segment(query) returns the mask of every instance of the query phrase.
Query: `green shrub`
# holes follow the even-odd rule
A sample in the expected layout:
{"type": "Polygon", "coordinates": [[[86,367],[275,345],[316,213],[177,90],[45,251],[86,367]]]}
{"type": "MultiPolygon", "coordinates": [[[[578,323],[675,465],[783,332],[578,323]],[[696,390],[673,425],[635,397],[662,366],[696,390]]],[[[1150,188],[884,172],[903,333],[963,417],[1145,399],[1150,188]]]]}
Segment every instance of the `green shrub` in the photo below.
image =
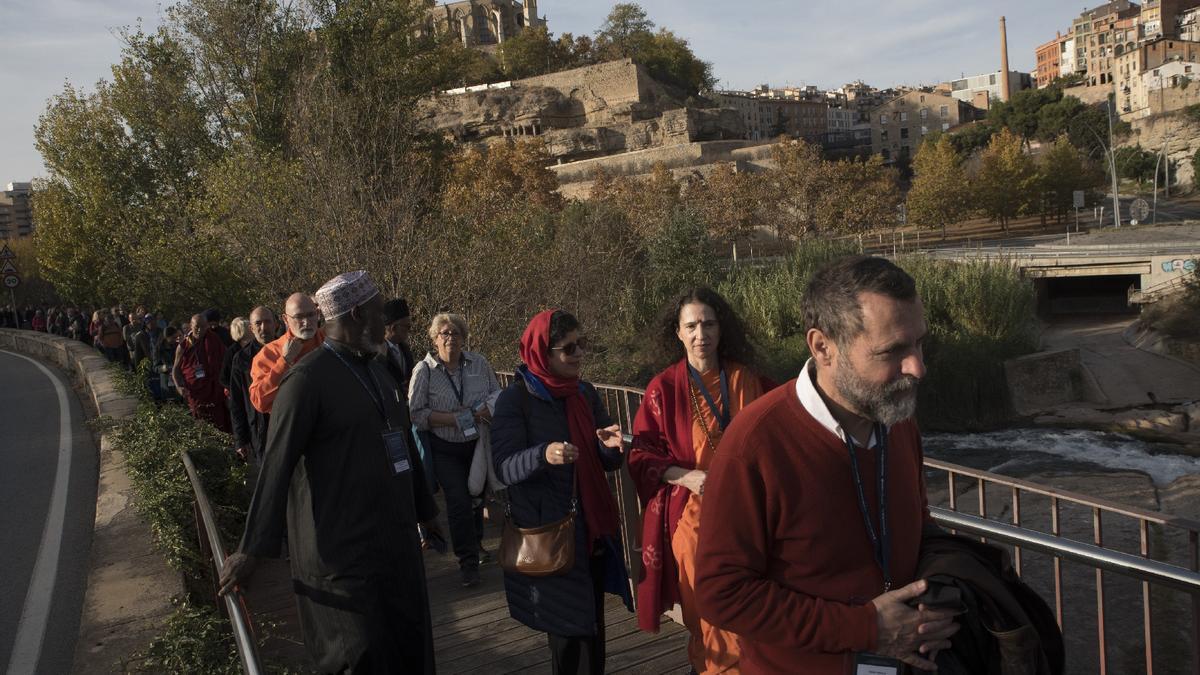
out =
{"type": "Polygon", "coordinates": [[[214,675],[235,675],[243,672],[228,622],[215,608],[205,605],[194,605],[185,601],[177,603],[175,611],[167,621],[162,633],[154,639],[145,652],[138,655],[137,662],[131,670],[158,673],[202,673],[214,675]]]}
{"type": "Polygon", "coordinates": [[[118,391],[139,398],[136,414],[122,420],[101,419],[96,425],[107,431],[115,449],[123,454],[135,497],[134,506],[150,525],[156,545],[170,565],[184,576],[186,597],[176,599],[176,609],[157,638],[131,667],[146,672],[201,673],[225,674],[242,672],[226,618],[211,604],[214,568],[212,561],[201,554],[193,508],[194,494],[180,454],[188,449],[212,507],[220,535],[228,551],[240,540],[249,499],[246,466],[231,453],[232,438],[204,422],[194,420],[183,405],[154,403],[143,384],[150,371],[144,367],[134,374],[113,366],[112,370],[118,391]]]}
{"type": "MultiPolygon", "coordinates": [[[[193,491],[180,457],[184,449],[189,449],[210,500],[226,545],[239,541],[247,505],[245,466],[231,452],[232,438],[208,424],[193,419],[185,407],[173,404],[158,405],[143,398],[135,415],[118,422],[108,422],[113,446],[124,454],[128,473],[137,497],[134,505],[150,525],[157,545],[170,565],[192,580],[200,579],[208,568],[209,561],[201,559],[193,511],[193,491]]],[[[126,392],[142,387],[143,380],[118,368],[113,368],[119,389],[126,392]]]]}

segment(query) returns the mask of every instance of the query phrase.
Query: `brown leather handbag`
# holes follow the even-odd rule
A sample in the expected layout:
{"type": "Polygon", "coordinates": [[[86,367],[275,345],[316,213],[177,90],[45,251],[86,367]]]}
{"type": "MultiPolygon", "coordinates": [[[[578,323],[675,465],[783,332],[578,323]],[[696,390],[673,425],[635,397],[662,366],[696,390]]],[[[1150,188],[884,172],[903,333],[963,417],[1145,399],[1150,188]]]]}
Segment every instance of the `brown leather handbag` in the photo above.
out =
{"type": "Polygon", "coordinates": [[[573,473],[573,480],[570,510],[564,518],[547,524],[531,528],[516,527],[511,515],[511,505],[507,508],[499,552],[500,565],[505,571],[537,577],[565,574],[574,566],[575,554],[575,519],[577,511],[576,480],[573,473]]]}

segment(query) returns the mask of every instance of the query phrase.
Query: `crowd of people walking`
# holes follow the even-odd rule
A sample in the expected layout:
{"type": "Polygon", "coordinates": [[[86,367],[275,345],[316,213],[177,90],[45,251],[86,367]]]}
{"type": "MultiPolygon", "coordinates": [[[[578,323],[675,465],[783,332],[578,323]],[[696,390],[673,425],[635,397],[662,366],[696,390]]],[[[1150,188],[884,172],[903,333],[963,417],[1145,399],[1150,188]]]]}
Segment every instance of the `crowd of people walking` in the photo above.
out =
{"type": "Polygon", "coordinates": [[[142,312],[98,312],[86,326],[77,309],[29,316],[30,328],[52,324],[94,344],[116,363],[170,362],[172,379],[194,416],[232,433],[234,451],[259,470],[243,539],[220,573],[222,594],[252,580],[257,559],[289,554],[307,648],[321,672],[435,673],[432,631],[422,549],[446,548],[434,493],[443,492],[450,542],[465,588],[480,584],[479,566],[499,560],[510,615],[544,634],[554,674],[605,672],[605,595],[616,595],[650,633],[676,604],[689,633],[688,660],[696,673],[903,673],[913,669],[952,672],[1059,673],[1063,664],[1061,637],[1045,604],[977,543],[942,534],[930,518],[925,496],[920,434],[913,419],[918,383],[924,375],[925,314],[912,277],[885,259],[853,255],[818,270],[802,296],[810,358],[793,380],[779,385],[762,375],[753,342],[731,305],[711,288],[689,288],[666,306],[652,336],[664,368],[649,382],[630,434],[613,422],[595,387],[582,377],[589,346],[586,327],[566,309],[549,309],[533,316],[520,338],[520,365],[505,389],[484,355],[468,349],[469,325],[459,313],[437,313],[427,324],[431,350],[417,358],[407,340],[413,320],[403,299],[386,300],[366,272],[340,274],[312,294],[296,293],[285,301],[282,318],[263,306],[225,326],[218,315],[198,313],[170,340],[171,325],[142,312]],[[642,505],[640,574],[631,582],[609,475],[627,465],[642,505]],[[487,512],[504,523],[498,551],[483,548],[483,506],[496,498],[487,512]],[[1002,650],[1014,668],[995,672],[1002,650]]]}

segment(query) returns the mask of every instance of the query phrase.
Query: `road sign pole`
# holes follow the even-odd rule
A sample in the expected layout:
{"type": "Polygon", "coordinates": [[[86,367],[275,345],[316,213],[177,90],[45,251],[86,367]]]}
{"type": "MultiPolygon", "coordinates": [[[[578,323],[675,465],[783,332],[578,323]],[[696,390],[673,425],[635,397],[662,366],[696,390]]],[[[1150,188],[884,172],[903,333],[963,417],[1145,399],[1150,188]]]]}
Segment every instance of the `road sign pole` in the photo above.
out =
{"type": "Polygon", "coordinates": [[[15,290],[10,287],[10,298],[14,320],[15,327],[19,329],[21,327],[20,320],[15,299],[15,290]]]}

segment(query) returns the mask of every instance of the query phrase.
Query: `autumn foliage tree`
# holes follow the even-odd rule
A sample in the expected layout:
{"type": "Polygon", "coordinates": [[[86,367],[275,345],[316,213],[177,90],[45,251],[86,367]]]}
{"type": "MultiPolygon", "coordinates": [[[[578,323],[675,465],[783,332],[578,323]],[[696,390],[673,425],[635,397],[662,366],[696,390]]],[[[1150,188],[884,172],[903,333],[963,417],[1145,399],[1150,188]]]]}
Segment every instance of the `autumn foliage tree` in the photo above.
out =
{"type": "Polygon", "coordinates": [[[937,139],[923,142],[914,158],[913,165],[914,177],[906,200],[907,212],[910,222],[939,227],[945,240],[947,225],[957,223],[971,212],[970,187],[966,171],[950,137],[941,134],[937,139]]]}
{"type": "Polygon", "coordinates": [[[1027,210],[1036,180],[1036,174],[1032,159],[1024,152],[1022,139],[1006,128],[1002,129],[993,136],[980,158],[980,167],[975,180],[975,195],[984,213],[991,218],[1000,222],[1003,229],[1007,232],[1009,221],[1027,210]]]}

